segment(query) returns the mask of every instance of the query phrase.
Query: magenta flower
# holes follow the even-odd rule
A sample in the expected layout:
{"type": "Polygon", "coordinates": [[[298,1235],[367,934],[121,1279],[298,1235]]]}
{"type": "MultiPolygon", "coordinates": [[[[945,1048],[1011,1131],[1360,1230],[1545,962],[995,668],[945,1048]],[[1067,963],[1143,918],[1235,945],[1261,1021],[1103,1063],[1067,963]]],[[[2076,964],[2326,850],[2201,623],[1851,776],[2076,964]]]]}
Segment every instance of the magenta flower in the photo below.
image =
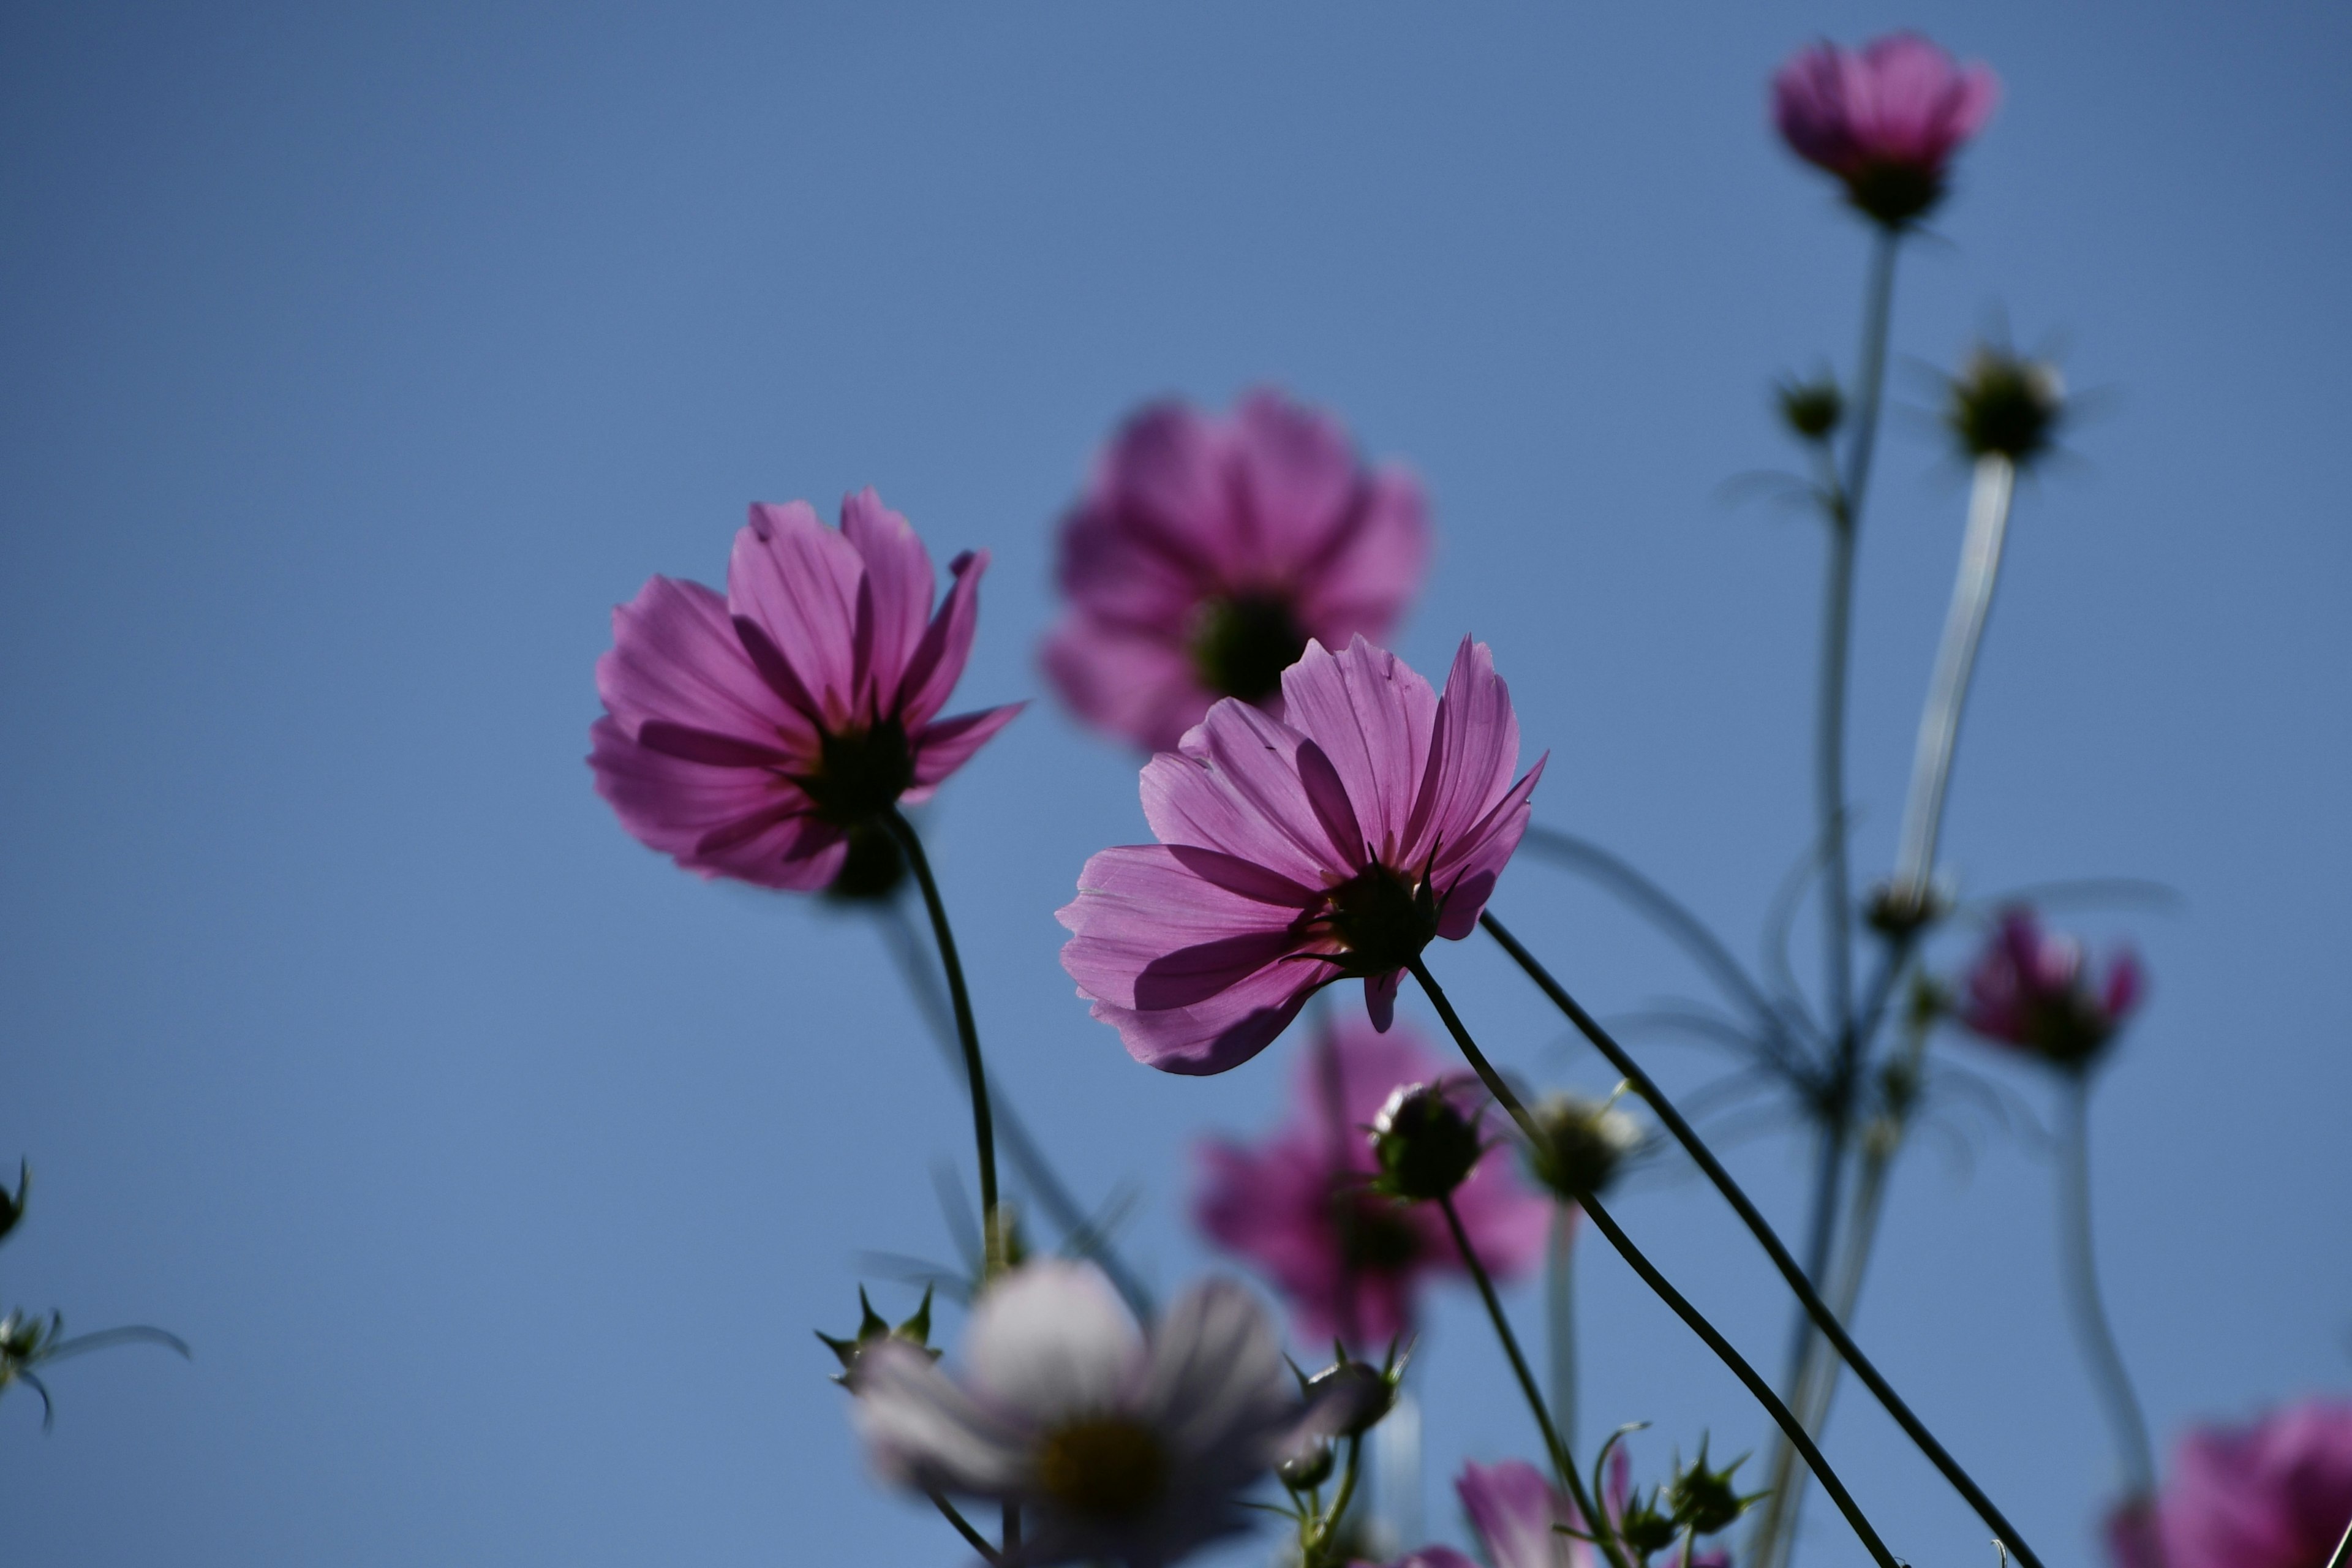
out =
{"type": "Polygon", "coordinates": [[[1779,68],[1772,80],[1773,119],[1783,138],[1798,155],[1842,179],[1853,205],[1890,228],[1900,227],[1934,208],[1944,194],[1948,161],[1989,120],[2000,96],[1997,78],[1982,64],[1960,66],[1941,47],[1917,34],[1899,33],[1875,39],[1856,54],[1825,42],[1797,51],[1779,68]]]}
{"type": "Polygon", "coordinates": [[[2113,955],[2104,977],[2095,984],[2085,969],[2083,947],[2074,939],[2044,932],[2030,908],[2007,909],[1967,978],[1957,1016],[1967,1028],[1988,1039],[2034,1054],[2058,1066],[2077,1068],[2088,1066],[2137,1005],[2146,989],[2145,974],[2137,958],[2127,948],[2113,955]]]}
{"type": "Polygon", "coordinates": [[[947,600],[933,616],[934,571],[928,552],[903,516],[886,510],[871,489],[844,500],[839,531],[824,527],[806,502],[756,506],[733,543],[725,597],[701,584],[656,576],[614,615],[614,646],[597,662],[597,686],[608,713],[591,728],[596,786],[634,837],[698,874],[802,891],[824,887],[842,867],[849,830],[925,797],[1019,711],[1020,704],[938,719],[971,649],[985,552],[958,555],[947,600]]]}
{"type": "Polygon", "coordinates": [[[1519,737],[1507,691],[1485,645],[1462,641],[1442,698],[1400,659],[1360,637],[1338,656],[1313,643],[1282,679],[1286,721],[1231,699],[1220,700],[1175,752],[1157,754],[1140,773],[1143,811],[1160,844],[1104,849],[1083,868],[1077,899],[1057,913],[1073,934],[1061,958],[1097,1017],[1118,1027],[1131,1056],[1163,1071],[1220,1073],[1249,1058],[1277,1037],[1316,989],[1341,977],[1360,976],[1375,1027],[1387,1028],[1402,971],[1433,938],[1467,936],[1524,831],[1542,760],[1514,784],[1519,737]]]}
{"type": "MultiPolygon", "coordinates": [[[[1438,1081],[1444,1069],[1408,1027],[1382,1036],[1357,1023],[1326,1033],[1298,1066],[1292,1111],[1279,1129],[1262,1143],[1210,1142],[1200,1149],[1203,1180],[1195,1198],[1194,1223],[1222,1249],[1259,1268],[1285,1296],[1299,1339],[1318,1343],[1334,1338],[1368,1352],[1410,1331],[1422,1283],[1433,1274],[1466,1275],[1440,1210],[1433,1204],[1405,1205],[1369,1191],[1376,1168],[1367,1128],[1392,1089],[1401,1085],[1438,1081]]],[[[1538,1258],[1545,1242],[1550,1205],[1524,1189],[1505,1152],[1491,1149],[1452,1196],[1482,1263],[1499,1278],[1517,1275],[1538,1258]]],[[[1465,1085],[1461,1102],[1484,1101],[1484,1093],[1465,1085]]]]}
{"type": "Polygon", "coordinates": [[[2152,1525],[2147,1506],[2127,1507],[2110,1521],[2110,1545],[2117,1568],[2324,1568],[2352,1521],[2352,1403],[2312,1400],[2269,1415],[2246,1428],[2203,1428],[2186,1436],[2175,1452],[2173,1478],[2154,1506],[2152,1525]]]}
{"type": "Polygon", "coordinates": [[[1338,421],[1262,390],[1221,419],[1173,402],[1152,405],[1129,418],[1100,458],[1092,482],[1062,527],[1058,580],[1071,605],[1043,648],[1044,670],[1069,707],[1088,723],[1152,751],[1171,750],[1219,697],[1231,696],[1280,712],[1279,679],[1312,638],[1337,648],[1357,635],[1384,638],[1420,583],[1429,550],[1424,499],[1417,481],[1399,468],[1365,468],[1338,421]]]}

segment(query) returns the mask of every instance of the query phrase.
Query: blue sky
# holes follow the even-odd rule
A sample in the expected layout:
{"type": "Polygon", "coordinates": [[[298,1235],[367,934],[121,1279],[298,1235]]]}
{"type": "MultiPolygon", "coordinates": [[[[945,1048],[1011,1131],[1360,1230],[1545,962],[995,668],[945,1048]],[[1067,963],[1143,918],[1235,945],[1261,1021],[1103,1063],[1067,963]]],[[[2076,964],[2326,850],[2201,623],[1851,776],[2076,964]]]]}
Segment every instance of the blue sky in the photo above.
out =
{"type": "MultiPolygon", "coordinates": [[[[2087,405],[2070,452],[2025,489],[1956,783],[1946,853],[1971,890],[2109,873],[2169,884],[2177,908],[2078,917],[2146,952],[2155,990],[2096,1106],[2103,1254],[2122,1342],[2161,1428],[2352,1382],[2344,960],[2352,462],[2342,258],[2352,237],[2352,18],[2337,7],[1710,5],[1601,13],[1555,6],[16,5],[0,35],[0,1156],[37,1166],[35,1213],[0,1257],[0,1297],[90,1326],[152,1321],[194,1343],[194,1364],[135,1349],[58,1369],[57,1431],[18,1394],[0,1402],[0,1555],[29,1563],[954,1563],[939,1523],[865,1481],[811,1329],[845,1327],[866,1252],[945,1253],[931,1169],[966,1158],[964,1117],[870,930],[796,902],[697,883],[621,834],[582,766],[608,609],[655,571],[715,580],[745,504],[876,486],[942,550],[994,550],[967,703],[1034,696],[1053,521],[1109,424],[1142,397],[1286,384],[1424,476],[1442,535],[1433,581],[1399,647],[1431,669],[1465,630],[1490,641],[1548,772],[1537,815],[1634,857],[1751,951],[1776,883],[1804,845],[1818,529],[1725,487],[1790,458],[1766,399],[1775,374],[1851,358],[1864,236],[1763,128],[1762,80],[1792,45],[1914,23],[2001,72],[2007,99],[1898,288],[1893,409],[1863,559],[1853,743],[1861,867],[1886,862],[1965,496],[1931,423],[1935,374],[1988,328],[2057,349],[2087,405]]],[[[1134,1066],[1068,993],[1053,917],[1089,851],[1141,836],[1131,761],[1040,703],[946,790],[929,822],[1000,1076],[1086,1189],[1143,1188],[1132,1251],[1166,1285],[1208,1266],[1182,1222],[1192,1140],[1273,1120],[1288,1047],[1220,1079],[1180,1082],[1134,1066]]],[[[1976,1125],[1965,1162],[1925,1149],[1903,1169],[1860,1334],[2053,1563],[2085,1561],[2111,1462],[2054,1294],[2049,1163],[2029,1141],[1976,1125]]],[[[1737,1388],[1611,1258],[1585,1269],[1587,1421],[1652,1420],[1643,1457],[1761,1441],[1737,1388]]],[[[1673,952],[1587,888],[1522,863],[1496,903],[1604,1012],[1696,989],[1673,952]]],[[[1760,1360],[1778,1353],[1785,1309],[1762,1258],[1692,1182],[1662,1175],[1622,1205],[1659,1260],[1760,1360]]],[[[1466,1299],[1443,1297],[1430,1326],[1430,1519],[1455,1458],[1528,1453],[1532,1436],[1466,1299]]],[[[1829,1447],[1896,1549],[1920,1562],[1980,1561],[1984,1533],[1883,1420],[1848,1400],[1829,1447]]],[[[1475,942],[1436,962],[1496,1051],[1531,1074],[1606,1087],[1524,984],[1475,942]]],[[[1777,1134],[1739,1144],[1736,1167],[1793,1225],[1799,1148],[1777,1134]]],[[[1666,1043],[1644,1047],[1676,1087],[1716,1064],[1666,1043]]],[[[1808,1561],[1863,1560],[1816,1507],[1808,1561]]],[[[2044,1111],[2046,1086],[1949,1046],[2044,1111]]]]}

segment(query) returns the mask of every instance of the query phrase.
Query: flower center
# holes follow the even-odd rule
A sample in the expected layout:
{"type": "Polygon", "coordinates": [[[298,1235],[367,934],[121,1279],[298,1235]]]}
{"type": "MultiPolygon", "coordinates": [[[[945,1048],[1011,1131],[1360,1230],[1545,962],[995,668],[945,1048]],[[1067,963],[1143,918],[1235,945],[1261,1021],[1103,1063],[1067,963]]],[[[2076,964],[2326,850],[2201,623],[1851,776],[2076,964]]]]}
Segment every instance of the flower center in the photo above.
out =
{"type": "Polygon", "coordinates": [[[913,781],[912,755],[901,723],[893,718],[865,731],[824,733],[818,772],[796,781],[816,805],[818,816],[835,826],[847,826],[872,820],[888,810],[913,781]]]}
{"type": "Polygon", "coordinates": [[[1133,1419],[1116,1415],[1083,1417],[1058,1428],[1046,1437],[1038,1457],[1037,1470],[1042,1487],[1056,1504],[1072,1513],[1097,1520],[1123,1520],[1140,1514],[1160,1499],[1167,1482],[1169,1467],[1165,1449],[1155,1432],[1133,1419]]]}
{"type": "Polygon", "coordinates": [[[1418,1260],[1422,1252],[1421,1236],[1406,1217],[1406,1211],[1394,1201],[1362,1191],[1360,1176],[1340,1177],[1349,1185],[1332,1194],[1331,1212],[1341,1254],[1349,1269],[1362,1273],[1387,1274],[1402,1272],[1418,1260]]]}
{"type": "Polygon", "coordinates": [[[1861,164],[1844,176],[1851,204],[1868,216],[1889,227],[1900,227],[1936,206],[1945,192],[1941,170],[1905,162],[1875,162],[1861,164]]]}
{"type": "Polygon", "coordinates": [[[1281,675],[1302,655],[1307,637],[1284,596],[1260,591],[1208,600],[1199,609],[1189,649],[1199,679],[1211,690],[1253,703],[1262,702],[1278,691],[1281,675]]]}
{"type": "Polygon", "coordinates": [[[1406,967],[1437,934],[1439,903],[1426,881],[1413,886],[1390,868],[1375,863],[1349,881],[1329,890],[1329,924],[1349,951],[1345,973],[1360,975],[1383,974],[1406,967]]]}

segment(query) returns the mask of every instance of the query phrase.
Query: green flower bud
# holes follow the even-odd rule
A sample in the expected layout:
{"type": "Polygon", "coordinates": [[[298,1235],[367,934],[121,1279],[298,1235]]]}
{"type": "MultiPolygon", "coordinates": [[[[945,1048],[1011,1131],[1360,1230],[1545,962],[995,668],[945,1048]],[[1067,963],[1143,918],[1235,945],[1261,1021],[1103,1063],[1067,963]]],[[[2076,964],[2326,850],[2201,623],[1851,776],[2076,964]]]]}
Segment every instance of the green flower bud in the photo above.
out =
{"type": "Polygon", "coordinates": [[[1372,1146],[1381,1173],[1372,1183],[1374,1190],[1405,1201],[1429,1201],[1446,1197],[1465,1180],[1484,1152],[1477,1123],[1450,1103],[1444,1085],[1409,1084],[1393,1090],[1372,1126],[1372,1146]]]}
{"type": "Polygon", "coordinates": [[[1337,1347],[1339,1357],[1335,1363],[1304,1381],[1304,1397],[1314,1413],[1314,1425],[1335,1437],[1356,1437],[1370,1430],[1393,1409],[1404,1364],[1392,1357],[1390,1365],[1381,1368],[1350,1358],[1342,1347],[1337,1347]]]}
{"type": "Polygon", "coordinates": [[[832,1380],[847,1387],[855,1374],[857,1360],[870,1347],[890,1338],[913,1345],[936,1360],[942,1352],[928,1345],[933,1292],[928,1286],[917,1311],[894,1328],[874,1310],[862,1286],[858,1289],[862,1320],[854,1336],[840,1340],[818,1331],[816,1336],[835,1353],[844,1371],[832,1380]]]}
{"type": "Polygon", "coordinates": [[[1951,384],[1947,422],[1969,457],[2000,456],[2021,467],[2048,448],[2063,416],[2063,382],[2055,366],[1989,345],[1979,345],[1969,356],[1959,375],[1951,384]]]}
{"type": "Polygon", "coordinates": [[[1328,1440],[1318,1438],[1301,1450],[1281,1460],[1276,1467],[1276,1477],[1286,1489],[1298,1492],[1308,1491],[1328,1480],[1334,1468],[1335,1458],[1333,1447],[1328,1440]]]}
{"type": "Polygon", "coordinates": [[[1668,1487],[1666,1494],[1675,1523],[1699,1535],[1714,1534],[1727,1529],[1766,1493],[1740,1495],[1732,1485],[1731,1477],[1744,1460],[1744,1457],[1719,1471],[1709,1470],[1705,1440],[1697,1458],[1688,1469],[1679,1469],[1668,1487]]]}
{"type": "Polygon", "coordinates": [[[1775,390],[1780,412],[1790,431],[1808,442],[1825,442],[1842,424],[1844,409],[1843,395],[1833,377],[1825,373],[1810,381],[1782,380],[1775,390]]]}
{"type": "Polygon", "coordinates": [[[1534,1179],[1566,1203],[1603,1194],[1642,1139],[1633,1119],[1607,1102],[1563,1092],[1548,1096],[1532,1110],[1541,1137],[1528,1150],[1528,1163],[1534,1179]]]}

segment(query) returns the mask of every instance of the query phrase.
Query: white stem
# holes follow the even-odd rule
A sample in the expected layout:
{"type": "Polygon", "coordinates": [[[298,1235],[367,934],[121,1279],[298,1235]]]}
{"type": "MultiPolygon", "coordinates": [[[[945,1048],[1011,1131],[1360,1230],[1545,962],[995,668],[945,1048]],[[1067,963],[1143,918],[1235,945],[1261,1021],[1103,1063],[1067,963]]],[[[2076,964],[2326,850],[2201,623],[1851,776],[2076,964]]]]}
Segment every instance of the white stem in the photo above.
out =
{"type": "Polygon", "coordinates": [[[1920,728],[1892,891],[1897,903],[1924,909],[1935,868],[1936,850],[1961,718],[1978,652],[1997,584],[2014,489],[2015,467],[2006,457],[1988,454],[1977,462],[1958,573],[1920,728]]]}
{"type": "Polygon", "coordinates": [[[1555,1205],[1549,1241],[1547,1279],[1549,1398],[1555,1428],[1570,1453],[1576,1452],[1576,1422],[1578,1383],[1574,1298],[1573,1259],[1575,1208],[1563,1203],[1555,1205]]]}

